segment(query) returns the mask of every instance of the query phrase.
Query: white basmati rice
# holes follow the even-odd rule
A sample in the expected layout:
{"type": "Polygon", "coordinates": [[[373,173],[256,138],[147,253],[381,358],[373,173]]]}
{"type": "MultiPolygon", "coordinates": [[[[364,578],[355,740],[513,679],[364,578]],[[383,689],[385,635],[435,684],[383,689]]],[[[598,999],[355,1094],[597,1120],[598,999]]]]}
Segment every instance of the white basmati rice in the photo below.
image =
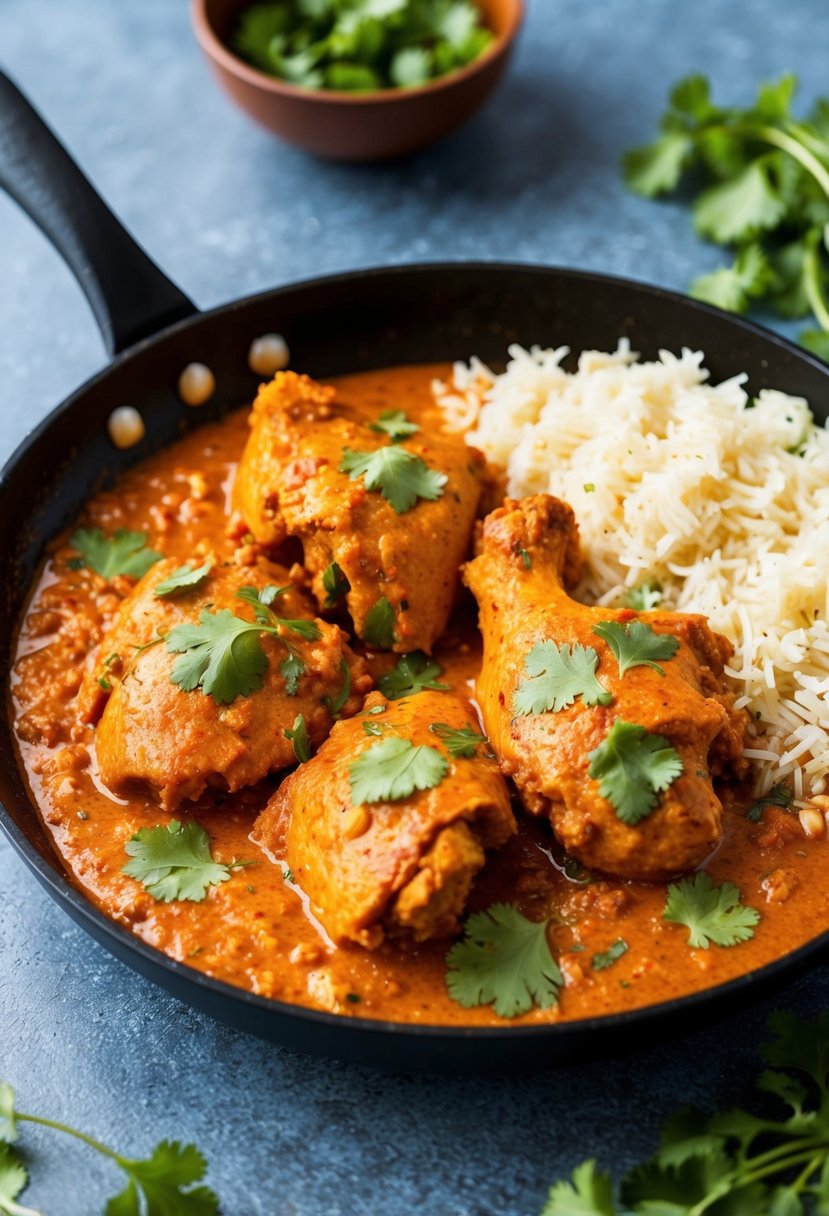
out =
{"type": "Polygon", "coordinates": [[[506,471],[511,497],[549,491],[571,503],[578,518],[588,567],[576,594],[583,600],[612,606],[637,584],[659,582],[665,607],[703,613],[736,647],[728,674],[741,704],[751,711],[758,735],[748,752],[756,764],[758,793],[785,779],[798,797],[824,790],[829,760],[829,433],[815,424],[807,401],[768,389],[750,400],[741,375],[717,385],[709,384],[702,353],[684,349],[679,357],[662,350],[657,362],[641,362],[623,340],[615,353],[584,352],[574,374],[560,367],[568,349],[510,348],[508,369],[498,376],[477,359],[454,367],[452,384],[435,383],[435,394],[451,427],[467,429],[467,439],[506,471]]]}

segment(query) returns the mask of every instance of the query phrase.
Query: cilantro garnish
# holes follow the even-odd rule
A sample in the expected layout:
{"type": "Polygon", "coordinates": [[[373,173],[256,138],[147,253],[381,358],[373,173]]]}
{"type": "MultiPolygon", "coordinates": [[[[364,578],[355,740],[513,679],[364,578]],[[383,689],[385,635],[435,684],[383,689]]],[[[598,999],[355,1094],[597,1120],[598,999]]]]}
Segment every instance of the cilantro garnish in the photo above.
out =
{"type": "Polygon", "coordinates": [[[616,719],[610,732],[601,745],[588,754],[590,776],[600,782],[600,794],[612,804],[620,820],[633,827],[651,814],[660,801],[660,796],[683,771],[684,765],[678,753],[664,736],[649,733],[641,726],[616,719]]]}
{"type": "Polygon", "coordinates": [[[164,1140],[158,1144],[148,1159],[134,1159],[123,1156],[86,1134],[64,1123],[15,1110],[14,1090],[6,1083],[0,1081],[0,1212],[13,1216],[40,1216],[31,1209],[15,1202],[28,1182],[27,1172],[15,1149],[9,1144],[18,1137],[17,1124],[26,1122],[44,1126],[74,1138],[116,1164],[128,1177],[126,1189],[108,1200],[105,1209],[106,1216],[138,1216],[143,1212],[150,1216],[218,1216],[219,1202],[213,1191],[203,1185],[195,1186],[204,1176],[208,1164],[197,1147],[164,1140]]]}
{"type": "Polygon", "coordinates": [[[199,902],[205,898],[210,887],[227,881],[231,876],[231,871],[251,863],[221,863],[213,861],[208,832],[194,821],[183,823],[173,819],[169,825],[141,829],[124,845],[126,853],[134,859],[122,867],[122,872],[140,881],[158,902],[170,902],[176,900],[199,902]]]}
{"type": "Polygon", "coordinates": [[[623,605],[638,611],[650,611],[659,606],[663,598],[661,585],[655,582],[651,583],[645,582],[629,589],[622,598],[623,605]]]}
{"type": "Polygon", "coordinates": [[[178,568],[165,580],[158,584],[154,590],[154,596],[161,598],[172,596],[181,591],[194,588],[203,582],[207,577],[213,565],[212,561],[208,561],[196,568],[189,564],[185,564],[178,568]]]}
{"type": "Polygon", "coordinates": [[[157,562],[162,559],[164,555],[147,547],[148,533],[141,531],[133,531],[121,528],[108,538],[101,529],[97,528],[81,529],[74,532],[68,543],[81,554],[86,565],[107,580],[122,574],[139,580],[157,562]]]}
{"type": "Polygon", "coordinates": [[[371,737],[381,737],[384,732],[384,724],[365,721],[363,724],[363,729],[365,734],[371,737]]]}
{"type": "Polygon", "coordinates": [[[446,475],[430,468],[420,457],[403,448],[392,445],[367,452],[345,449],[339,469],[353,480],[363,478],[367,490],[379,492],[397,514],[402,514],[413,508],[419,500],[435,501],[441,497],[448,479],[446,475]]]}
{"type": "Polygon", "coordinates": [[[379,690],[390,700],[400,699],[427,689],[446,692],[450,686],[437,681],[436,677],[442,673],[442,668],[437,661],[428,657],[421,651],[415,651],[401,657],[395,667],[381,676],[378,682],[379,690]]]}
{"type": "Polygon", "coordinates": [[[324,607],[330,608],[350,590],[350,582],[337,562],[331,562],[322,575],[323,588],[327,592],[324,607]]]}
{"type": "Polygon", "coordinates": [[[384,433],[390,437],[393,443],[400,442],[419,431],[420,426],[408,420],[404,411],[400,410],[389,410],[381,413],[378,421],[370,426],[371,430],[378,433],[384,433]]]}
{"type": "Polygon", "coordinates": [[[633,667],[646,665],[664,676],[664,670],[654,659],[668,660],[673,657],[680,645],[679,640],[671,635],[658,634],[645,622],[634,620],[626,624],[616,621],[603,622],[593,627],[593,632],[607,642],[618,661],[620,678],[633,667]]]}
{"type": "Polygon", "coordinates": [[[606,951],[594,954],[591,963],[592,969],[597,971],[604,970],[610,967],[622,957],[628,951],[629,947],[625,940],[620,938],[615,941],[606,951]]]}
{"type": "Polygon", "coordinates": [[[829,216],[829,100],[818,99],[808,120],[797,120],[790,111],[798,80],[792,74],[761,85],[755,103],[745,108],[715,106],[711,99],[708,79],[698,75],[680,81],[671,92],[668,109],[661,122],[662,132],[654,143],[629,152],[623,165],[629,187],[648,197],[675,190],[685,174],[692,174],[693,187],[703,186],[692,207],[697,232],[717,243],[735,248],[734,262],[696,279],[690,290],[694,297],[739,313],[762,300],[787,319],[814,314],[821,328],[803,331],[799,341],[809,349],[829,359],[829,267],[824,232],[829,216]]]}
{"type": "Polygon", "coordinates": [[[791,805],[793,795],[790,787],[784,783],[778,783],[769,790],[766,794],[759,797],[746,813],[746,817],[753,822],[760,822],[765,806],[774,805],[786,808],[791,805]]]}
{"type": "Polygon", "coordinates": [[[448,953],[446,982],[450,996],[465,1008],[490,1004],[499,1017],[510,1018],[527,1013],[534,1005],[544,1010],[556,1004],[563,977],[550,949],[547,934],[548,920],[534,922],[523,916],[514,905],[499,903],[468,917],[464,925],[464,936],[448,953]]]}
{"type": "Polygon", "coordinates": [[[295,717],[292,729],[285,729],[284,733],[286,738],[293,743],[293,748],[296,759],[300,764],[308,762],[311,757],[310,743],[304,715],[300,714],[295,717]]]}
{"type": "Polygon", "coordinates": [[[451,758],[471,758],[475,756],[479,744],[488,744],[489,740],[482,734],[469,727],[461,728],[455,728],[443,723],[434,723],[429,726],[429,730],[440,738],[451,758]]]}
{"type": "Polygon", "coordinates": [[[340,669],[343,679],[342,687],[335,698],[326,693],[322,698],[322,702],[333,718],[338,717],[349,697],[351,690],[351,673],[347,661],[343,658],[340,662],[340,669]]]}
{"type": "Polygon", "coordinates": [[[396,616],[392,606],[386,597],[381,597],[369,611],[365,618],[362,637],[367,643],[385,649],[391,648],[395,640],[395,632],[396,616]]]}
{"type": "Polygon", "coordinates": [[[207,607],[201,611],[198,624],[186,623],[174,627],[165,638],[168,651],[182,655],[174,665],[170,679],[186,692],[199,688],[223,705],[261,689],[268,659],[261,645],[261,634],[266,633],[277,638],[289,651],[288,658],[279,666],[289,695],[296,695],[299,680],[308,668],[284,633],[292,633],[309,642],[321,638],[319,626],[312,620],[279,618],[268,607],[285,589],[270,585],[259,592],[254,587],[243,587],[237,594],[238,598],[253,606],[256,618],[255,623],[239,617],[226,608],[212,613],[207,607]]]}
{"type": "Polygon", "coordinates": [[[417,790],[425,790],[437,786],[449,771],[449,763],[439,750],[423,745],[415,746],[410,741],[400,738],[390,738],[372,745],[351,764],[348,771],[354,805],[400,800],[408,797],[417,790]]]}
{"type": "Polygon", "coordinates": [[[614,698],[595,677],[598,655],[593,647],[558,645],[550,640],[535,644],[525,659],[525,668],[529,677],[518,685],[513,698],[513,709],[517,715],[539,714],[548,711],[557,712],[571,705],[579,695],[587,705],[609,705],[614,698]]]}
{"type": "Polygon", "coordinates": [[[688,943],[690,947],[707,949],[712,942],[722,947],[730,947],[754,937],[754,928],[761,918],[756,909],[741,904],[739,888],[727,881],[717,887],[707,873],[700,872],[669,886],[663,919],[686,926],[689,930],[688,943]]]}

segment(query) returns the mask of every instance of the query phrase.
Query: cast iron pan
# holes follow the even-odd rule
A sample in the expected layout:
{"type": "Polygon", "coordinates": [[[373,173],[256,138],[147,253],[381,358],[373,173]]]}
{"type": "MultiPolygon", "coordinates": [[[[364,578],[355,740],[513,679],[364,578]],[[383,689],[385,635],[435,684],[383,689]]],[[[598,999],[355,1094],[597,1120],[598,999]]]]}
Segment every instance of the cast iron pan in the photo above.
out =
{"type": "MultiPolygon", "coordinates": [[[[647,358],[663,347],[703,349],[715,381],[746,371],[752,393],[768,386],[806,397],[822,420],[829,410],[829,367],[788,342],[750,323],[657,288],[589,273],[524,265],[456,263],[373,269],[295,284],[200,313],[134,243],[17,89],[0,73],[0,182],[50,238],[81,281],[114,361],[53,411],[18,448],[0,475],[3,526],[0,541],[0,682],[8,690],[15,625],[50,538],[70,523],[94,490],[197,424],[250,400],[258,384],[245,359],[252,337],[275,330],[287,337],[294,366],[318,378],[389,365],[480,356],[501,363],[510,342],[611,350],[622,335],[647,358]],[[184,409],[176,393],[177,376],[188,361],[206,361],[215,373],[218,390],[209,404],[198,411],[184,409]],[[115,450],[106,434],[106,420],[114,405],[138,406],[147,424],[147,438],[126,453],[115,450]]],[[[0,824],[23,859],[59,906],[114,955],[191,1005],[237,1027],[301,1050],[398,1070],[481,1072],[543,1067],[588,1052],[619,1052],[730,1013],[825,957],[829,932],[762,970],[698,994],[625,1014],[548,1026],[461,1029],[395,1024],[327,1014],[262,998],[211,979],[161,954],[103,916],[70,882],[40,825],[20,771],[7,712],[0,723],[0,824]]]]}

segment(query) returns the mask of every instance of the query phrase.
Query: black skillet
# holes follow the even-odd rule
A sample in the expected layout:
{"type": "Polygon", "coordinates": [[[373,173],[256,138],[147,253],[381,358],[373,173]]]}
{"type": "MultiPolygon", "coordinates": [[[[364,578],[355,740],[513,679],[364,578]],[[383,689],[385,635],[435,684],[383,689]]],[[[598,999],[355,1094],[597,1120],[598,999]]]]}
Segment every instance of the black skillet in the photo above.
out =
{"type": "MultiPolygon", "coordinates": [[[[50,538],[70,523],[94,490],[188,429],[250,400],[258,382],[245,359],[252,337],[275,330],[287,337],[294,366],[318,377],[398,364],[455,360],[474,354],[501,363],[510,342],[611,350],[623,335],[646,357],[685,346],[704,350],[715,381],[746,371],[752,393],[768,386],[806,397],[822,421],[829,411],[829,367],[771,332],[679,296],[648,286],[588,273],[523,265],[453,263],[377,269],[333,276],[284,287],[201,314],[132,241],[17,89],[0,73],[0,182],[51,239],[81,282],[114,360],[50,414],[19,447],[0,475],[2,534],[0,538],[0,681],[8,689],[15,625],[50,538]],[[178,374],[191,361],[207,361],[216,375],[216,397],[199,411],[184,409],[175,391],[178,374]],[[127,452],[116,451],[107,437],[106,421],[114,405],[137,405],[147,424],[147,438],[127,452]]],[[[35,811],[18,766],[11,724],[4,713],[0,729],[0,827],[57,904],[115,956],[189,1003],[230,1024],[302,1050],[404,1071],[484,1071],[539,1067],[590,1052],[620,1052],[733,1011],[826,957],[829,932],[760,971],[692,996],[625,1014],[548,1026],[459,1029],[396,1024],[332,1015],[265,999],[216,981],[168,958],[104,917],[68,880],[35,811]]]]}

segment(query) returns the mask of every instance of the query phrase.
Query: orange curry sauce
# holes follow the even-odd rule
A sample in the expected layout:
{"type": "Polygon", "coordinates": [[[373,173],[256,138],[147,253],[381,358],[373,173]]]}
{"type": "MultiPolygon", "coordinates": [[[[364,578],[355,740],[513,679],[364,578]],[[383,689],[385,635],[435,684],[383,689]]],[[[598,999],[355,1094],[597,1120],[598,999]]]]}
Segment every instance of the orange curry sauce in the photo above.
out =
{"type": "MultiPolygon", "coordinates": [[[[353,1015],[434,1024],[503,1024],[488,1007],[465,1010],[449,997],[445,984],[447,943],[418,946],[387,943],[372,953],[355,946],[333,949],[308,914],[301,894],[248,838],[253,823],[279,779],[212,803],[205,799],[189,812],[210,834],[215,860],[255,862],[210,891],[204,902],[157,903],[138,882],[124,875],[125,843],[139,829],[172,820],[147,798],[116,799],[101,785],[96,772],[94,730],[78,723],[73,703],[87,660],[132,583],[123,577],[107,582],[88,569],[75,569],[66,535],[53,546],[21,625],[12,693],[21,760],[44,824],[73,882],[108,916],[177,960],[212,976],[268,997],[353,1015]]],[[[728,795],[725,840],[707,868],[716,882],[729,879],[762,915],[753,940],[731,948],[689,949],[686,928],[662,921],[666,887],[600,879],[575,881],[563,872],[563,858],[546,826],[520,817],[520,835],[488,862],[475,884],[470,906],[476,910],[497,900],[514,901],[533,919],[551,915],[551,942],[566,980],[557,1009],[527,1013],[516,1022],[547,1022],[625,1010],[686,994],[758,968],[829,928],[829,889],[825,882],[827,842],[806,840],[796,816],[769,806],[758,824],[746,818],[745,807],[728,795]],[[610,967],[594,971],[590,960],[622,938],[629,950],[610,967]]],[[[96,495],[78,522],[112,533],[117,527],[147,531],[149,545],[183,562],[192,557],[197,542],[204,539],[223,557],[232,557],[234,543],[227,537],[229,485],[248,431],[246,409],[204,427],[124,475],[115,489],[96,495]]],[[[376,417],[379,409],[403,408],[414,420],[433,410],[430,381],[447,367],[405,367],[340,378],[339,391],[376,417]]],[[[437,654],[445,681],[471,697],[480,654],[474,610],[464,599],[437,654]]],[[[393,663],[389,656],[370,658],[375,676],[393,663]]]]}

